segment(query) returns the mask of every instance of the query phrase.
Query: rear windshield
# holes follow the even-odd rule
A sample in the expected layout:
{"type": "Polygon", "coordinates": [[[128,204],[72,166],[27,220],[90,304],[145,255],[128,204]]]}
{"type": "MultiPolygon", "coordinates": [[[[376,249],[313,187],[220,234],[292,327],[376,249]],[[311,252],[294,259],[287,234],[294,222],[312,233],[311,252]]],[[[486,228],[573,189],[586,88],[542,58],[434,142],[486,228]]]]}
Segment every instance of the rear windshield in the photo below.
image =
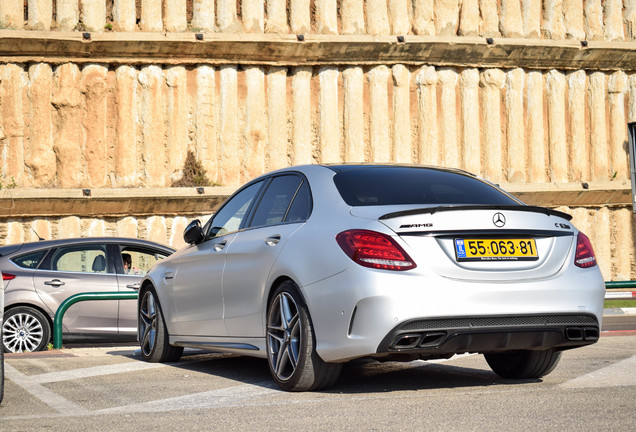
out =
{"type": "Polygon", "coordinates": [[[495,205],[520,205],[520,203],[501,191],[483,181],[468,175],[429,168],[409,167],[370,166],[353,169],[346,169],[334,175],[334,181],[337,188],[344,201],[350,206],[405,205],[415,204],[434,205],[472,204],[495,205]]]}

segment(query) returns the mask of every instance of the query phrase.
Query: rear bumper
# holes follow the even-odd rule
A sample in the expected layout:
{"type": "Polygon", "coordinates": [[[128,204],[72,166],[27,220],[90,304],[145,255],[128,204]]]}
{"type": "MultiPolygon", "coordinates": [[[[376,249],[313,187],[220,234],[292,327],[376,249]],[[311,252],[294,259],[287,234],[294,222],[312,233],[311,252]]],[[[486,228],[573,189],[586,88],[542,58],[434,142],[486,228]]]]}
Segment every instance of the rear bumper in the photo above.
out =
{"type": "Polygon", "coordinates": [[[410,320],[395,327],[379,344],[377,354],[395,354],[402,353],[417,354],[425,358],[442,357],[458,353],[473,352],[480,353],[515,350],[537,350],[551,348],[564,349],[578,347],[595,343],[600,336],[600,326],[595,316],[591,314],[553,314],[551,315],[526,315],[423,319],[410,320]]]}

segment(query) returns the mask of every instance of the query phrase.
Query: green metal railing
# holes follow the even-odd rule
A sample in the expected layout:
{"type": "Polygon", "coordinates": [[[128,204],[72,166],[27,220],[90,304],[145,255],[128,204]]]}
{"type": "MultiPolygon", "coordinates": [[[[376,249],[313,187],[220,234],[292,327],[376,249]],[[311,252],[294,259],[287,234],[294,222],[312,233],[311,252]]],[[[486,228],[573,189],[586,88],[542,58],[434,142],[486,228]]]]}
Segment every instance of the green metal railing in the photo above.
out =
{"type": "Polygon", "coordinates": [[[138,298],[138,292],[134,291],[129,292],[97,292],[81,293],[71,296],[61,303],[56,312],[54,319],[54,340],[53,349],[60,349],[62,346],[62,323],[63,317],[69,307],[78,302],[84,301],[105,300],[125,300],[129,299],[134,300],[138,298]]]}
{"type": "Polygon", "coordinates": [[[605,282],[606,288],[607,289],[617,289],[632,288],[636,288],[636,281],[632,280],[630,281],[611,281],[605,282]]]}

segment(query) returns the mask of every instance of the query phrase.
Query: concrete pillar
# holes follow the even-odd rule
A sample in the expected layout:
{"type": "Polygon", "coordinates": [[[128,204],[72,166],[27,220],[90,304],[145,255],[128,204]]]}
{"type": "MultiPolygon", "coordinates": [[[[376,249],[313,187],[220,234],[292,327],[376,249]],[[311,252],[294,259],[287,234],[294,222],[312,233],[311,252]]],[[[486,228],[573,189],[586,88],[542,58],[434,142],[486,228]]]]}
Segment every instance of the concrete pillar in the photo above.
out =
{"type": "Polygon", "coordinates": [[[437,85],[438,81],[437,72],[433,66],[423,66],[417,74],[416,80],[418,99],[417,121],[418,125],[418,145],[419,163],[423,164],[438,165],[440,160],[440,155],[438,139],[437,85]]]}
{"type": "Polygon", "coordinates": [[[57,226],[58,232],[57,237],[58,239],[67,238],[76,238],[81,237],[81,219],[76,216],[67,216],[59,219],[57,226]]]}
{"type": "Polygon", "coordinates": [[[56,4],[56,20],[58,29],[64,31],[70,31],[75,29],[79,21],[79,3],[75,0],[58,0],[56,4]]]}
{"type": "Polygon", "coordinates": [[[266,127],[265,82],[264,70],[260,67],[252,66],[245,67],[246,87],[247,94],[245,99],[246,107],[246,118],[245,127],[243,133],[246,146],[244,162],[245,172],[244,182],[250,180],[265,172],[265,146],[268,139],[268,135],[266,127]]]}
{"type": "Polygon", "coordinates": [[[388,2],[389,20],[391,24],[392,34],[397,35],[405,35],[409,34],[411,26],[409,18],[408,7],[407,0],[389,0],[388,2]]]}
{"type": "Polygon", "coordinates": [[[598,264],[605,280],[612,280],[611,233],[610,209],[606,207],[602,207],[593,211],[591,222],[593,229],[587,234],[590,238],[596,255],[598,264]]]}
{"type": "Polygon", "coordinates": [[[524,121],[524,89],[525,73],[523,69],[518,68],[512,70],[506,74],[506,92],[505,92],[507,144],[507,181],[521,183],[525,182],[525,177],[527,162],[524,121]]]}
{"type": "Polygon", "coordinates": [[[289,29],[287,22],[287,0],[267,0],[266,4],[267,6],[267,18],[265,24],[265,31],[272,33],[287,33],[289,29]]]}
{"type": "Polygon", "coordinates": [[[25,242],[24,228],[22,223],[17,221],[7,222],[7,234],[4,240],[4,245],[16,244],[20,244],[25,242]]]}
{"type": "Polygon", "coordinates": [[[528,150],[529,167],[527,180],[532,183],[541,183],[547,181],[546,168],[545,147],[544,113],[543,90],[543,77],[541,72],[535,71],[530,71],[527,75],[526,83],[527,89],[527,118],[528,150]]]}
{"type": "Polygon", "coordinates": [[[450,167],[459,167],[460,163],[459,154],[459,145],[457,131],[458,118],[457,115],[457,90],[458,74],[454,69],[446,68],[438,70],[438,77],[441,88],[440,103],[441,114],[440,133],[441,162],[443,166],[450,167]]]}
{"type": "Polygon", "coordinates": [[[480,84],[482,88],[483,118],[483,142],[486,143],[484,147],[484,171],[485,177],[489,180],[497,182],[503,179],[502,153],[501,102],[501,91],[505,82],[505,73],[498,69],[488,69],[481,73],[480,84]]]}
{"type": "Polygon", "coordinates": [[[121,187],[129,187],[137,185],[138,180],[137,141],[137,130],[138,126],[137,119],[137,91],[138,87],[137,72],[132,66],[121,66],[116,69],[116,86],[115,90],[116,104],[116,138],[114,168],[115,180],[115,185],[121,187]]]}
{"type": "Polygon", "coordinates": [[[99,32],[104,30],[106,19],[106,3],[102,0],[80,0],[82,8],[81,16],[81,20],[87,30],[99,32]]]}
{"type": "Polygon", "coordinates": [[[138,111],[139,117],[139,126],[143,168],[142,185],[148,187],[162,187],[166,185],[164,177],[166,170],[166,153],[164,123],[163,100],[164,77],[161,69],[156,65],[142,67],[138,75],[139,85],[139,107],[138,111]]]}
{"type": "Polygon", "coordinates": [[[1,172],[13,179],[20,185],[24,185],[25,167],[25,108],[26,98],[27,78],[24,65],[16,64],[0,65],[0,151],[3,156],[2,159],[1,172]]]}
{"type": "Polygon", "coordinates": [[[266,171],[273,170],[289,166],[289,161],[287,148],[289,139],[288,126],[287,97],[287,68],[283,67],[274,66],[269,69],[267,76],[267,115],[269,136],[267,147],[267,162],[266,171]]]}
{"type": "Polygon", "coordinates": [[[388,90],[388,81],[390,73],[389,69],[385,65],[373,67],[368,73],[367,76],[369,84],[369,110],[370,114],[369,123],[370,138],[371,158],[371,162],[388,162],[392,161],[391,152],[391,142],[389,133],[390,127],[389,117],[388,90]]]}
{"type": "Polygon", "coordinates": [[[364,16],[364,2],[359,0],[342,0],[340,8],[340,16],[342,24],[342,34],[364,34],[366,30],[364,16]]]}
{"type": "Polygon", "coordinates": [[[541,38],[541,28],[542,0],[521,0],[523,27],[523,33],[526,38],[541,38]]]}
{"type": "Polygon", "coordinates": [[[480,8],[480,0],[463,0],[460,11],[458,35],[461,36],[479,36],[480,34],[481,21],[480,8]]]}
{"type": "Polygon", "coordinates": [[[290,25],[293,33],[300,34],[310,33],[311,27],[310,0],[290,0],[290,25]]]}
{"type": "Polygon", "coordinates": [[[563,21],[563,0],[544,0],[544,7],[542,29],[543,34],[548,38],[557,40],[565,38],[565,29],[563,21]]]}
{"type": "Polygon", "coordinates": [[[610,75],[608,83],[609,127],[610,169],[610,180],[630,180],[629,153],[625,148],[625,144],[628,140],[625,124],[626,117],[625,108],[625,95],[627,84],[627,77],[623,70],[610,75]]]}
{"type": "Polygon", "coordinates": [[[167,227],[165,217],[161,216],[150,216],[146,221],[146,231],[147,235],[146,239],[160,243],[165,244],[168,242],[167,231],[167,227]]]}
{"type": "Polygon", "coordinates": [[[293,165],[302,164],[313,163],[312,148],[312,133],[311,110],[311,87],[312,67],[296,67],[292,69],[292,97],[293,101],[292,112],[292,159],[293,165]]]}
{"type": "Polygon", "coordinates": [[[77,188],[82,187],[87,161],[84,157],[85,151],[81,144],[82,138],[82,129],[78,127],[82,122],[80,83],[80,71],[78,65],[71,63],[65,63],[56,69],[53,77],[54,85],[51,103],[56,107],[53,120],[56,125],[56,133],[54,139],[54,151],[61,167],[73,167],[69,169],[61,169],[57,174],[57,181],[59,186],[65,188],[77,188]]]}
{"type": "Polygon", "coordinates": [[[625,0],[625,9],[623,14],[623,18],[625,23],[625,30],[626,32],[625,37],[628,41],[636,38],[636,0],[625,0]]]}
{"type": "Polygon", "coordinates": [[[628,105],[627,122],[636,122],[636,74],[629,75],[628,83],[629,91],[628,89],[629,98],[628,105]]]}
{"type": "Polygon", "coordinates": [[[34,63],[29,66],[29,82],[27,86],[27,97],[30,104],[28,108],[28,119],[25,128],[27,132],[27,140],[25,144],[24,162],[30,174],[30,179],[20,186],[28,186],[33,185],[38,187],[55,185],[57,168],[55,154],[53,150],[52,132],[52,107],[51,103],[52,83],[52,70],[50,64],[40,63],[34,63]]]}
{"type": "Polygon", "coordinates": [[[193,13],[191,23],[192,28],[196,31],[207,32],[215,32],[215,22],[216,18],[215,9],[215,0],[193,0],[193,13]]]}
{"type": "Polygon", "coordinates": [[[365,154],[364,125],[364,75],[361,67],[356,66],[347,68],[343,71],[343,100],[344,98],[343,126],[345,162],[362,162],[366,161],[365,154]]]}
{"type": "Polygon", "coordinates": [[[482,20],[481,27],[481,36],[486,37],[500,37],[499,25],[498,0],[480,0],[480,12],[482,20]]]}
{"type": "Polygon", "coordinates": [[[243,32],[250,33],[262,33],[264,30],[264,4],[263,0],[241,0],[241,19],[243,26],[243,32]]]}
{"type": "Polygon", "coordinates": [[[239,185],[241,182],[241,165],[242,155],[240,155],[238,121],[238,73],[237,66],[226,65],[220,67],[220,105],[219,109],[220,119],[220,146],[219,151],[221,160],[220,173],[220,182],[224,185],[239,185]]]}
{"type": "Polygon", "coordinates": [[[113,7],[113,18],[115,30],[122,31],[131,32],[136,30],[136,13],[135,0],[114,0],[113,7]]]}
{"type": "Polygon", "coordinates": [[[413,163],[413,153],[411,141],[412,136],[411,132],[410,99],[410,85],[411,75],[409,70],[405,65],[397,64],[392,67],[393,85],[393,131],[394,161],[400,163],[413,163]]]}
{"type": "Polygon", "coordinates": [[[598,181],[609,180],[609,168],[607,136],[606,105],[605,74],[601,72],[595,72],[589,76],[588,93],[589,97],[588,102],[588,106],[590,118],[589,129],[594,132],[590,134],[591,154],[591,181],[598,181]]]}
{"type": "Polygon", "coordinates": [[[162,7],[162,0],[141,0],[141,7],[140,28],[142,31],[159,32],[163,30],[162,7]]]}
{"type": "Polygon", "coordinates": [[[512,38],[519,38],[523,37],[523,22],[521,12],[521,4],[519,0],[502,0],[501,3],[500,26],[501,32],[503,37],[512,38]]]}
{"type": "Polygon", "coordinates": [[[28,17],[27,28],[31,30],[39,30],[46,31],[51,29],[52,19],[52,0],[28,0],[27,4],[28,10],[28,17]]]}
{"type": "Polygon", "coordinates": [[[187,73],[185,67],[181,66],[172,66],[166,68],[164,72],[166,80],[166,129],[167,137],[166,141],[167,159],[167,174],[170,183],[178,180],[182,178],[184,165],[187,154],[188,147],[187,112],[188,108],[187,99],[187,73]]]}
{"type": "Polygon", "coordinates": [[[4,0],[0,2],[0,25],[12,29],[22,29],[24,24],[24,0],[4,0]]]}
{"type": "Polygon", "coordinates": [[[439,36],[455,36],[459,18],[459,0],[435,0],[434,6],[435,20],[436,34],[439,36]]]}
{"type": "Polygon", "coordinates": [[[631,208],[614,208],[611,213],[611,226],[613,227],[610,240],[611,246],[611,251],[612,271],[611,275],[604,275],[606,280],[630,280],[634,279],[634,244],[633,240],[634,234],[632,222],[634,216],[631,208]]]}
{"type": "MultiPolygon", "coordinates": [[[[412,0],[413,8],[413,30],[416,35],[435,35],[435,23],[434,6],[435,0],[412,0]]],[[[473,2],[478,0],[468,0],[473,2]]]]}
{"type": "Polygon", "coordinates": [[[579,0],[563,0],[563,16],[565,31],[565,36],[567,39],[584,40],[585,38],[584,24],[583,7],[583,3],[579,0]]]}
{"type": "Polygon", "coordinates": [[[83,128],[85,132],[83,142],[86,159],[87,177],[92,187],[102,187],[106,186],[107,177],[109,172],[106,140],[107,118],[107,90],[106,83],[107,67],[100,65],[87,65],[82,71],[80,83],[86,106],[84,111],[83,128]]]}
{"type": "Polygon", "coordinates": [[[321,162],[326,163],[341,162],[340,147],[341,128],[340,121],[339,108],[338,85],[339,72],[337,68],[329,67],[319,69],[319,79],[320,83],[319,98],[319,133],[321,162]]]}
{"type": "Polygon", "coordinates": [[[137,218],[131,216],[127,216],[117,221],[116,226],[116,230],[117,236],[137,238],[139,235],[139,229],[138,222],[137,218]]]}
{"type": "Polygon", "coordinates": [[[605,39],[610,41],[623,40],[625,39],[623,25],[623,0],[605,0],[604,7],[605,39]]]}
{"type": "Polygon", "coordinates": [[[569,162],[566,139],[565,93],[566,85],[565,77],[562,72],[554,70],[550,70],[546,77],[546,94],[548,105],[548,132],[550,171],[550,180],[553,182],[567,182],[569,169],[568,168],[569,162]]]}
{"type": "Polygon", "coordinates": [[[315,0],[316,19],[317,31],[322,34],[338,34],[338,21],[336,0],[315,0]]]}
{"type": "Polygon", "coordinates": [[[180,248],[186,245],[186,244],[183,238],[183,234],[189,222],[188,218],[178,216],[173,218],[171,223],[170,236],[168,240],[168,244],[176,248],[180,248]]]}
{"type": "Polygon", "coordinates": [[[387,1],[385,0],[366,0],[367,26],[367,33],[373,35],[390,35],[390,26],[388,18],[387,1]]]}
{"type": "Polygon", "coordinates": [[[219,159],[217,145],[218,141],[216,83],[216,75],[214,67],[207,65],[199,65],[196,69],[196,89],[197,87],[195,106],[196,104],[195,115],[195,155],[206,171],[208,179],[214,183],[219,183],[219,159]]]}
{"type": "Polygon", "coordinates": [[[475,132],[481,130],[480,125],[479,79],[480,80],[478,69],[472,68],[461,72],[460,76],[461,116],[461,133],[463,140],[463,152],[462,165],[463,169],[475,174],[481,174],[482,170],[482,159],[480,138],[480,133],[475,132]]]}
{"type": "Polygon", "coordinates": [[[571,148],[571,181],[585,181],[589,180],[589,154],[586,133],[586,112],[585,108],[586,96],[586,73],[582,70],[570,73],[567,77],[568,91],[567,89],[569,120],[566,122],[569,126],[568,134],[570,138],[571,148]]]}
{"type": "Polygon", "coordinates": [[[24,242],[34,242],[39,241],[39,237],[45,240],[53,240],[52,229],[50,221],[43,219],[37,219],[28,224],[28,227],[24,227],[25,231],[24,242]]]}
{"type": "Polygon", "coordinates": [[[586,40],[601,40],[604,38],[603,21],[603,9],[602,0],[587,0],[584,4],[585,24],[586,40]]]}
{"type": "Polygon", "coordinates": [[[182,32],[187,29],[186,8],[186,0],[164,0],[164,16],[165,30],[168,32],[182,32]]]}

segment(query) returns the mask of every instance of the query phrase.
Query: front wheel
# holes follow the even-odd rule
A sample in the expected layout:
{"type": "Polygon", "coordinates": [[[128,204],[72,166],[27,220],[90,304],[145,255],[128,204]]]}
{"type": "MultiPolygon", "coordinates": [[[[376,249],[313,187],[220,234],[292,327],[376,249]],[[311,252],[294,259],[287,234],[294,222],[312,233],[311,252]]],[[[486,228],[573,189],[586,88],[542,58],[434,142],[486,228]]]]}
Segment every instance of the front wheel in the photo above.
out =
{"type": "Polygon", "coordinates": [[[559,362],[562,352],[551,349],[546,350],[537,350],[533,351],[527,350],[523,350],[499,353],[484,354],[485,359],[493,371],[504,378],[513,379],[526,379],[539,378],[552,372],[559,362]]]}
{"type": "Polygon", "coordinates": [[[49,321],[42,312],[34,308],[27,306],[19,306],[8,310],[5,314],[2,329],[3,334],[2,337],[4,351],[11,353],[41,351],[45,349],[49,343],[51,332],[51,327],[49,321]]]}
{"type": "Polygon", "coordinates": [[[157,299],[155,292],[151,289],[146,289],[142,295],[141,300],[138,304],[138,337],[140,344],[142,357],[147,361],[152,362],[175,362],[179,360],[183,351],[183,347],[176,347],[169,344],[169,334],[166,327],[160,305],[157,299]]]}
{"type": "Polygon", "coordinates": [[[334,384],[342,370],[342,364],[326,363],[320,358],[315,349],[315,338],[308,310],[295,284],[289,280],[281,284],[275,291],[269,304],[267,318],[267,336],[266,341],[268,362],[271,374],[281,389],[288,391],[299,391],[318,390],[334,384]]]}

